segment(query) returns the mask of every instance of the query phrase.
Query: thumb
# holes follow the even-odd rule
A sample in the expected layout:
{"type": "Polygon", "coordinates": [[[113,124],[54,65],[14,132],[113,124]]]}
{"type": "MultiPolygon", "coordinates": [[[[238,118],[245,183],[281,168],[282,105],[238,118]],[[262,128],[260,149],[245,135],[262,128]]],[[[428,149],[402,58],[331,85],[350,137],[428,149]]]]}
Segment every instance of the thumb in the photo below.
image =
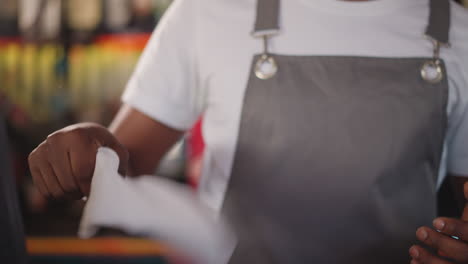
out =
{"type": "Polygon", "coordinates": [[[463,188],[465,200],[466,200],[465,205],[461,219],[468,222],[468,182],[465,182],[463,188]]]}
{"type": "Polygon", "coordinates": [[[117,141],[116,141],[111,144],[108,147],[112,148],[117,154],[119,157],[119,167],[118,171],[122,176],[126,176],[128,171],[129,158],[129,154],[127,149],[121,144],[117,141]]]}
{"type": "Polygon", "coordinates": [[[106,129],[99,129],[97,135],[99,139],[101,146],[109,147],[110,148],[114,150],[117,154],[119,158],[119,167],[118,171],[122,176],[126,176],[128,171],[129,161],[129,153],[127,149],[106,129]]]}

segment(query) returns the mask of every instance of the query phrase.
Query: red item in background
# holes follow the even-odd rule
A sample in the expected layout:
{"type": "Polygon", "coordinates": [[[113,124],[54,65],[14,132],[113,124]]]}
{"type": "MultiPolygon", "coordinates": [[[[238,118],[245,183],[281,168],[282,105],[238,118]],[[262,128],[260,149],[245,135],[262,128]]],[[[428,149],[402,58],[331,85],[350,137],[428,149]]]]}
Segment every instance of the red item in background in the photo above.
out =
{"type": "Polygon", "coordinates": [[[151,35],[147,33],[130,33],[124,34],[104,34],[97,37],[95,42],[102,45],[106,44],[110,44],[115,46],[119,46],[123,48],[134,49],[139,50],[143,50],[147,43],[151,35]]]}
{"type": "Polygon", "coordinates": [[[186,175],[187,173],[187,181],[192,188],[197,188],[201,174],[202,168],[202,163],[204,150],[205,146],[202,134],[202,118],[196,122],[196,123],[190,132],[188,139],[188,154],[187,170],[186,175]]]}

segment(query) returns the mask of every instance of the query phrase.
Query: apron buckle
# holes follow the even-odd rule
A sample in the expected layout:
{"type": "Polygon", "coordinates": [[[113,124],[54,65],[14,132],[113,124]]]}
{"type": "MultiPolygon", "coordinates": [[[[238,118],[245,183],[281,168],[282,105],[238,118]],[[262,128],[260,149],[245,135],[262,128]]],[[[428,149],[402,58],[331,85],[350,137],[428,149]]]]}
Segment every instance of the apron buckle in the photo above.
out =
{"type": "Polygon", "coordinates": [[[264,50],[262,55],[261,56],[257,61],[255,67],[255,75],[260,79],[264,80],[272,78],[276,73],[278,69],[278,66],[273,56],[269,55],[268,46],[268,40],[270,36],[268,35],[264,35],[262,36],[263,40],[263,46],[264,50]]]}
{"type": "Polygon", "coordinates": [[[424,80],[429,83],[434,84],[435,84],[439,82],[443,79],[443,73],[442,68],[440,64],[440,60],[436,59],[438,60],[431,60],[427,61],[422,65],[421,70],[421,75],[424,80]]]}
{"type": "Polygon", "coordinates": [[[272,56],[265,54],[263,54],[257,61],[255,65],[255,74],[259,79],[266,80],[271,78],[277,73],[278,67],[278,66],[275,60],[272,56]]]}
{"type": "Polygon", "coordinates": [[[432,60],[426,61],[421,67],[421,77],[427,82],[433,84],[440,82],[444,76],[441,64],[440,57],[440,49],[442,45],[448,47],[451,45],[448,43],[443,43],[429,36],[426,37],[432,42],[433,46],[433,56],[432,60]]]}

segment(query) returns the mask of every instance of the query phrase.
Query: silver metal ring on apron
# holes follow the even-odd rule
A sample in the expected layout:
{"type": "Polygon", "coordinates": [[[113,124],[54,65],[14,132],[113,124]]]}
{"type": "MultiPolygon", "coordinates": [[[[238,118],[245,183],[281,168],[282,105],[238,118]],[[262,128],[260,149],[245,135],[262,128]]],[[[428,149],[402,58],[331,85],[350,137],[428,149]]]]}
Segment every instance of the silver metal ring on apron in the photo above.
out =
{"type": "Polygon", "coordinates": [[[422,65],[421,70],[421,75],[424,80],[430,83],[436,83],[440,82],[443,78],[443,73],[441,65],[439,60],[429,60],[431,61],[427,61],[422,65]]]}
{"type": "Polygon", "coordinates": [[[263,54],[257,61],[255,67],[255,75],[260,79],[264,80],[272,78],[277,72],[278,70],[278,66],[275,60],[272,56],[265,54],[263,54]]]}
{"type": "Polygon", "coordinates": [[[425,36],[433,43],[433,58],[425,62],[421,67],[421,76],[426,82],[434,84],[439,82],[444,78],[443,70],[441,65],[440,56],[440,51],[441,45],[449,46],[449,43],[443,43],[429,36],[425,36]]]}

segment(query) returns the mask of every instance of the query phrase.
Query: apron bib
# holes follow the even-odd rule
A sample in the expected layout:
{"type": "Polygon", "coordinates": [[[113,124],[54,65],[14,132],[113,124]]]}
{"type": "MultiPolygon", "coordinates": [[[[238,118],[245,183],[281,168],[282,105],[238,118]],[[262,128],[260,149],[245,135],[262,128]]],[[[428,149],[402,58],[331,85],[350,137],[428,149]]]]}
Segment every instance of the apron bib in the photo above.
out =
{"type": "Polygon", "coordinates": [[[445,0],[431,0],[431,12],[427,34],[434,43],[434,55],[427,58],[390,58],[327,56],[285,56],[268,53],[268,39],[278,32],[279,0],[258,0],[256,22],[254,36],[264,38],[264,52],[254,57],[243,106],[238,140],[231,177],[222,210],[237,228],[238,244],[231,259],[230,264],[261,263],[362,263],[409,263],[408,249],[415,241],[415,231],[419,226],[429,224],[436,215],[436,182],[447,123],[446,109],[448,88],[444,64],[438,56],[440,45],[448,41],[449,2],[445,0]]]}

